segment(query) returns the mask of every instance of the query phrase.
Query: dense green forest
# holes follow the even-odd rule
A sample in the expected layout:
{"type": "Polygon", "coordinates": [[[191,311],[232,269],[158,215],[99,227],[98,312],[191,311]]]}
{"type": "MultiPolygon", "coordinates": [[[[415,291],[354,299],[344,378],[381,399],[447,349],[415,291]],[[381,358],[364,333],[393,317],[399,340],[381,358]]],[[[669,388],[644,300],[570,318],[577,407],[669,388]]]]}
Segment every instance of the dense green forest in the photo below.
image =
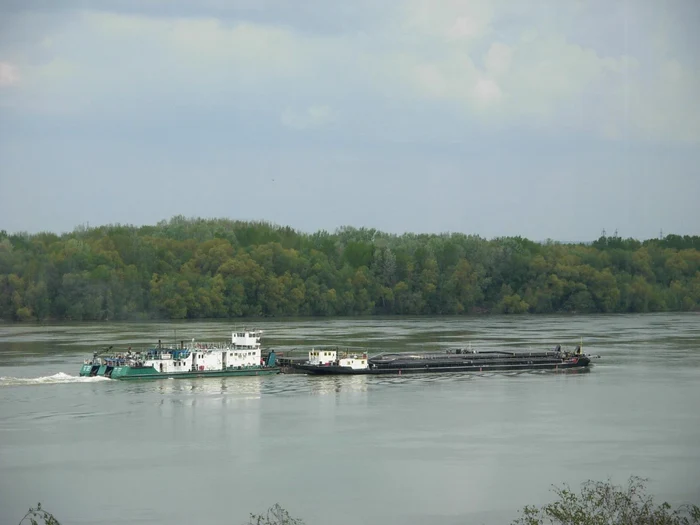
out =
{"type": "Polygon", "coordinates": [[[488,239],[465,234],[388,234],[372,229],[341,228],[333,234],[325,231],[308,234],[266,223],[223,220],[189,219],[179,216],[150,227],[114,225],[77,229],[71,233],[10,234],[0,230],[0,318],[11,320],[96,320],[162,318],[222,318],[246,316],[346,316],[353,315],[505,313],[700,311],[700,237],[672,235],[644,241],[604,235],[590,244],[538,243],[519,237],[488,239]]]}

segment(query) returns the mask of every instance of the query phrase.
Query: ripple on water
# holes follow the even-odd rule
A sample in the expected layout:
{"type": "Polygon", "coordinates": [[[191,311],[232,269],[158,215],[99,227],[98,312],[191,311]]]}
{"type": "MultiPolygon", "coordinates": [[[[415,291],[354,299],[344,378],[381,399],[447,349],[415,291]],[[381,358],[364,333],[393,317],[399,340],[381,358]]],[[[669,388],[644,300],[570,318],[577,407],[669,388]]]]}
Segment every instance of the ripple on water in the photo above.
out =
{"type": "Polygon", "coordinates": [[[0,377],[0,387],[7,386],[25,386],[48,385],[76,383],[90,383],[107,382],[112,381],[108,378],[102,377],[87,377],[75,376],[60,372],[49,376],[33,377],[0,377]]]}

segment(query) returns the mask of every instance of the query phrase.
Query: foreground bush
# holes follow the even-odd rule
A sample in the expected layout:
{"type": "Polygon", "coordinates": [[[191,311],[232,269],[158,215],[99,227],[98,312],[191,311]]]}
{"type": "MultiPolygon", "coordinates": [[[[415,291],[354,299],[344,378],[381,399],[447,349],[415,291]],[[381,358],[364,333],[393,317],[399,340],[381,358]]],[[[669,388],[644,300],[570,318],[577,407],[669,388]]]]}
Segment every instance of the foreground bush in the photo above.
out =
{"type": "Polygon", "coordinates": [[[540,508],[527,505],[521,512],[521,517],[514,521],[512,525],[693,525],[700,524],[700,507],[693,505],[686,505],[674,510],[665,502],[656,507],[651,496],[645,494],[645,480],[637,477],[631,477],[626,487],[616,486],[609,482],[599,482],[589,481],[583,484],[580,494],[573,493],[567,485],[563,488],[555,487],[554,491],[558,497],[557,501],[545,505],[540,508]]]}
{"type": "Polygon", "coordinates": [[[25,524],[38,525],[60,525],[59,521],[50,513],[42,508],[40,503],[38,503],[36,508],[30,508],[28,511],[19,523],[19,525],[25,524]]]}
{"type": "MultiPolygon", "coordinates": [[[[614,485],[610,481],[604,482],[589,481],[583,484],[580,494],[575,493],[567,486],[553,488],[558,500],[540,507],[526,506],[521,510],[522,515],[510,525],[700,525],[700,508],[696,505],[684,505],[674,510],[666,501],[658,506],[653,503],[653,498],[645,493],[645,479],[631,476],[626,487],[614,485]]],[[[263,514],[251,514],[249,521],[244,525],[305,525],[302,520],[291,517],[289,512],[276,503],[263,514]]],[[[36,508],[31,508],[19,524],[44,525],[60,525],[57,519],[42,508],[40,502],[36,508]]]]}
{"type": "Polygon", "coordinates": [[[250,519],[245,525],[304,525],[304,522],[298,519],[292,518],[286,510],[282,508],[279,504],[276,504],[267,510],[265,514],[255,515],[257,514],[251,514],[250,519]]]}

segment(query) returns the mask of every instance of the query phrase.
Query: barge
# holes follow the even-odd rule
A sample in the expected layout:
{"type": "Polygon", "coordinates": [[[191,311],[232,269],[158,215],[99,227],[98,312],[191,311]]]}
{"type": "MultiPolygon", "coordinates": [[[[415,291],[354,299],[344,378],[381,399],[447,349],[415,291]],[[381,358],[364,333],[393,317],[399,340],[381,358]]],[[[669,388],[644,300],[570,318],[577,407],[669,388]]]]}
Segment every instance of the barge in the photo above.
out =
{"type": "Polygon", "coordinates": [[[366,353],[348,354],[340,357],[336,350],[311,350],[307,362],[293,365],[296,369],[307,374],[320,375],[395,374],[474,372],[488,372],[542,370],[564,371],[585,369],[589,367],[592,357],[582,352],[581,346],[577,346],[573,352],[563,351],[559,344],[553,350],[534,352],[495,350],[480,351],[461,348],[448,350],[444,352],[406,353],[384,353],[369,357],[366,353]]]}
{"type": "Polygon", "coordinates": [[[157,346],[141,351],[133,352],[130,346],[127,351],[109,351],[105,353],[95,352],[91,358],[84,360],[79,376],[102,376],[113,379],[127,380],[174,378],[225,377],[278,374],[281,368],[276,364],[276,354],[272,349],[264,360],[261,351],[262,330],[247,331],[233,332],[230,342],[188,342],[182,341],[178,344],[164,344],[159,340],[157,346]]]}

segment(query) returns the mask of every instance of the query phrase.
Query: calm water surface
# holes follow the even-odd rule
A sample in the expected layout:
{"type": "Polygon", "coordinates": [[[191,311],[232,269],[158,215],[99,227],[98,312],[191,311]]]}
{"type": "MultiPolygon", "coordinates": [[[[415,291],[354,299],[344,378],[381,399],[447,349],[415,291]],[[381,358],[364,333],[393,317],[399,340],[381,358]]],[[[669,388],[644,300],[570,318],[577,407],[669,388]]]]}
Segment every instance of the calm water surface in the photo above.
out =
{"type": "Polygon", "coordinates": [[[660,501],[700,503],[700,315],[440,318],[267,322],[256,324],[265,331],[264,346],[287,350],[323,344],[362,347],[370,351],[446,348],[471,342],[474,347],[546,348],[558,343],[571,348],[583,337],[585,350],[602,356],[589,373],[569,374],[543,373],[478,374],[387,377],[311,377],[296,375],[218,379],[164,380],[134,383],[76,377],[82,361],[97,346],[113,344],[140,346],[162,339],[224,340],[236,326],[227,322],[24,325],[0,325],[0,523],[16,523],[37,500],[66,524],[244,524],[250,512],[261,512],[277,502],[310,525],[510,523],[524,504],[541,504],[552,500],[551,485],[567,482],[576,488],[587,478],[625,483],[631,474],[649,478],[649,488],[660,501]]]}

